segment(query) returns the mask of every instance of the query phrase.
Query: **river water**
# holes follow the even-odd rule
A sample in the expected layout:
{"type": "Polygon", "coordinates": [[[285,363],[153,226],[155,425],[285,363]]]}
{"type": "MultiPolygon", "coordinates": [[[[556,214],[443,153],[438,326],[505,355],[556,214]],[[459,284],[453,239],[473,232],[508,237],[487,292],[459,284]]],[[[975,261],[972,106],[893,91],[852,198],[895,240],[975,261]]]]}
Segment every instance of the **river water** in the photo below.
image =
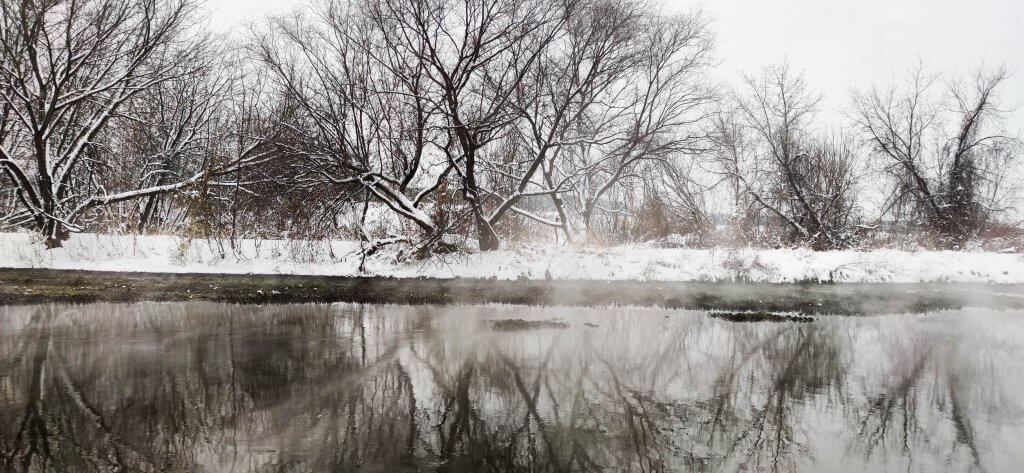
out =
{"type": "Polygon", "coordinates": [[[1024,312],[977,309],[863,317],[818,317],[812,322],[730,322],[697,312],[628,308],[592,309],[507,306],[225,305],[210,303],[143,303],[0,307],[0,471],[164,471],[315,472],[338,471],[720,471],[894,472],[955,471],[1019,472],[1024,464],[1024,312]]]}

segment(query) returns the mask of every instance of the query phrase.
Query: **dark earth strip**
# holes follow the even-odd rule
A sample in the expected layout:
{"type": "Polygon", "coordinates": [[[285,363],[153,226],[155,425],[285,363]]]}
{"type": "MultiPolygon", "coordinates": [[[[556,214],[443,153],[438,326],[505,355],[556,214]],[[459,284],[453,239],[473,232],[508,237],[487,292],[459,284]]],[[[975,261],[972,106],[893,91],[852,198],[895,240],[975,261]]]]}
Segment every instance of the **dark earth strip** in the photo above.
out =
{"type": "Polygon", "coordinates": [[[807,316],[770,313],[766,312],[744,312],[714,312],[708,313],[709,317],[735,322],[797,322],[806,323],[813,322],[814,318],[807,316]]]}
{"type": "Polygon", "coordinates": [[[545,329],[565,329],[570,327],[570,325],[559,320],[534,320],[512,319],[489,320],[487,323],[493,330],[504,332],[532,330],[545,329]]]}
{"type": "Polygon", "coordinates": [[[682,309],[857,315],[916,312],[966,307],[985,307],[1001,309],[1024,309],[1024,284],[904,283],[829,284],[797,283],[609,281],[448,279],[314,276],[198,274],[79,271],[39,269],[0,269],[0,304],[72,303],[200,300],[235,303],[319,303],[342,302],[388,304],[471,304],[494,303],[547,306],[642,306],[682,309]]]}

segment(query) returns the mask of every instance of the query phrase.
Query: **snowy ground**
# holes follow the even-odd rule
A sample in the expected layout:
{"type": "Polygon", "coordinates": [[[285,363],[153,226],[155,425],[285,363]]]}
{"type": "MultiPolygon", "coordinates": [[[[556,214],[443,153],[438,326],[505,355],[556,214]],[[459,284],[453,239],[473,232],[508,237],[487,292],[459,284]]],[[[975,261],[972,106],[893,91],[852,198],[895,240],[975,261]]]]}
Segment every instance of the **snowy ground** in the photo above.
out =
{"type": "Polygon", "coordinates": [[[879,250],[818,252],[800,249],[672,249],[633,245],[605,248],[576,248],[560,246],[542,246],[481,253],[440,256],[423,261],[401,261],[393,250],[386,250],[368,259],[365,272],[359,273],[358,243],[349,241],[319,242],[266,240],[244,240],[233,250],[227,243],[162,236],[117,236],[86,234],[74,235],[61,249],[47,250],[32,235],[20,233],[0,233],[0,267],[106,270],[113,271],[391,276],[400,277],[544,279],[643,280],[678,281],[742,280],[765,282],[821,281],[854,282],[926,282],[930,281],[1024,283],[1024,255],[1013,253],[879,250]]]}

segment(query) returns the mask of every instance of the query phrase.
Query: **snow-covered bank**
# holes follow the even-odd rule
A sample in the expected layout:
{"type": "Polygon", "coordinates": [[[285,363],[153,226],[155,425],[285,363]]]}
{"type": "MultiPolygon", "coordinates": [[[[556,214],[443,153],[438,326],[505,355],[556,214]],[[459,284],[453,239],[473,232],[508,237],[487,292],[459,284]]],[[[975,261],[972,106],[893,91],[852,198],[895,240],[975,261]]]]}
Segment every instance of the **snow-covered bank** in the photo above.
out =
{"type": "Polygon", "coordinates": [[[424,261],[399,261],[394,250],[386,250],[366,260],[365,272],[359,272],[359,244],[351,241],[316,242],[272,240],[243,240],[233,248],[226,243],[165,236],[118,236],[87,234],[74,235],[61,249],[47,250],[30,234],[0,232],[0,267],[23,268],[81,269],[113,271],[336,275],[343,276],[366,275],[402,277],[544,279],[643,280],[678,281],[743,280],[763,282],[823,281],[852,282],[926,282],[930,281],[1024,283],[1024,256],[1014,253],[885,250],[816,252],[802,249],[671,249],[632,245],[604,248],[549,246],[519,248],[483,253],[438,256],[424,261]]]}

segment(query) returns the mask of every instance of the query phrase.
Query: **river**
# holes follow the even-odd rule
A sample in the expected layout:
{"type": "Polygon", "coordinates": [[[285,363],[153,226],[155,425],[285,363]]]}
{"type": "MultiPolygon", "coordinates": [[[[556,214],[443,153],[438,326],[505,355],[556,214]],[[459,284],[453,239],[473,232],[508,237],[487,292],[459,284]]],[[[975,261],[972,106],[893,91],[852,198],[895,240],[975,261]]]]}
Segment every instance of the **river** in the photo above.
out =
{"type": "Polygon", "coordinates": [[[236,471],[240,472],[403,471],[779,471],[833,472],[1020,471],[1024,454],[1024,311],[968,309],[856,317],[818,316],[811,322],[737,322],[710,317],[707,312],[640,308],[588,308],[487,305],[428,306],[336,304],[237,305],[208,302],[0,306],[0,453],[3,471],[236,471]]]}

